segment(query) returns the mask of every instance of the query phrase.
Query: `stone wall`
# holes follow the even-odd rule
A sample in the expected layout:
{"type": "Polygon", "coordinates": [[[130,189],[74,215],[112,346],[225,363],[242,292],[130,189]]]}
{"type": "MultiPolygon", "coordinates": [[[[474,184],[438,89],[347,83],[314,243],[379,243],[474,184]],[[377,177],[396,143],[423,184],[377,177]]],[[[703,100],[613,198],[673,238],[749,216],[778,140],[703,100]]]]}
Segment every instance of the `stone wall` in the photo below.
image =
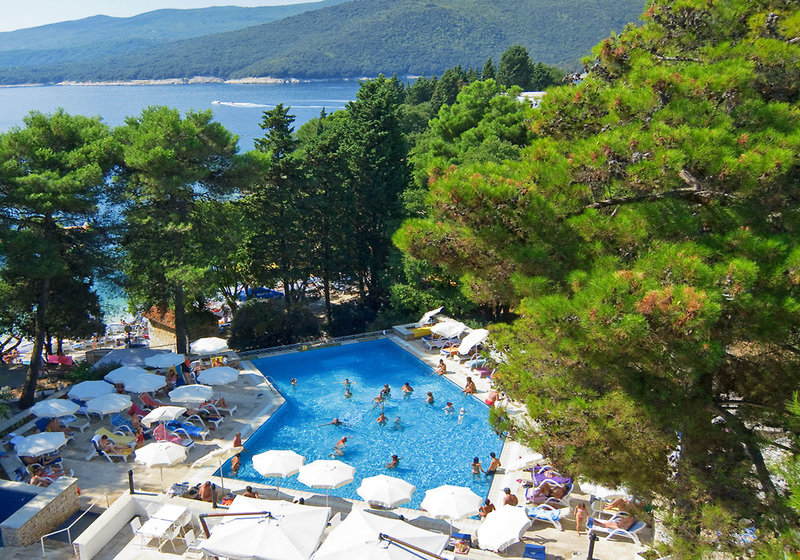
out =
{"type": "Polygon", "coordinates": [[[55,530],[79,509],[78,480],[74,478],[61,477],[41,492],[0,525],[4,546],[27,546],[36,542],[44,535],[55,530]]]}

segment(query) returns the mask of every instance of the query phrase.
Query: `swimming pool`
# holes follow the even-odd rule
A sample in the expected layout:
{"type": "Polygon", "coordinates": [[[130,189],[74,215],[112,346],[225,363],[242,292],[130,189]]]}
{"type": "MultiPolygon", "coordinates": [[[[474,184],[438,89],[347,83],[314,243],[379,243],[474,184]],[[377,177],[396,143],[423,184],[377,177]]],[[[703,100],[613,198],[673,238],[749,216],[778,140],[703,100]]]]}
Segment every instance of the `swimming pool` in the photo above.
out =
{"type": "MultiPolygon", "coordinates": [[[[6,488],[0,488],[0,523],[6,520],[37,495],[36,493],[19,491],[6,488]]],[[[0,547],[3,547],[2,535],[0,535],[0,547]]]]}
{"type": "MultiPolygon", "coordinates": [[[[238,479],[274,484],[276,479],[263,478],[252,467],[251,456],[270,449],[289,449],[304,455],[307,463],[318,459],[329,458],[335,444],[344,435],[349,439],[341,460],[356,468],[355,481],[329,494],[359,500],[356,491],[363,478],[380,474],[399,477],[418,487],[411,503],[404,507],[418,508],[426,490],[444,484],[466,485],[480,495],[488,494],[491,479],[472,477],[470,463],[476,455],[486,469],[491,451],[500,456],[503,440],[493,432],[488,423],[488,407],[476,398],[463,395],[456,385],[432,373],[432,368],[387,339],[370,341],[252,360],[253,364],[276,385],[286,399],[286,403],[246,441],[238,479]],[[376,421],[381,409],[373,407],[373,400],[385,383],[391,387],[391,396],[385,404],[386,426],[381,426],[376,421]],[[394,453],[400,457],[399,468],[392,470],[384,467],[394,453]],[[404,397],[400,387],[408,380],[415,390],[410,397],[404,397]],[[344,397],[344,378],[351,381],[352,398],[344,397]],[[455,411],[449,416],[442,410],[447,401],[452,401],[455,411]],[[339,426],[325,425],[337,416],[346,425],[339,426]],[[436,399],[433,405],[426,404],[425,397],[430,390],[436,399]],[[394,429],[393,424],[398,416],[402,422],[402,429],[394,429]],[[466,413],[462,421],[457,420],[462,406],[466,413]],[[295,387],[290,384],[293,377],[299,381],[295,387]]],[[[293,476],[280,481],[281,487],[317,491],[301,484],[293,476]]],[[[230,476],[230,467],[228,463],[222,468],[226,476],[230,476]]]]}

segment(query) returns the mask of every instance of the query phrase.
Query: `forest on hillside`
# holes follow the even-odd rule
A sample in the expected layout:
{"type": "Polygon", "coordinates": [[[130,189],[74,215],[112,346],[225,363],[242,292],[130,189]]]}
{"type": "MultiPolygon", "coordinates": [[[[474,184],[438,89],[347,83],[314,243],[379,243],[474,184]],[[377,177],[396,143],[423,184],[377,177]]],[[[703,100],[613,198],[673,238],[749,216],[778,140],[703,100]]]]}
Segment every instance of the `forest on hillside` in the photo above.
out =
{"type": "Polygon", "coordinates": [[[203,36],[111,56],[44,66],[0,67],[0,84],[176,78],[211,76],[227,79],[260,76],[309,79],[393,75],[439,75],[455,65],[480,66],[489,55],[497,58],[512,44],[525,45],[534,60],[574,70],[593,45],[613,31],[621,31],[627,24],[637,22],[644,0],[352,0],[269,23],[240,30],[203,36]]]}

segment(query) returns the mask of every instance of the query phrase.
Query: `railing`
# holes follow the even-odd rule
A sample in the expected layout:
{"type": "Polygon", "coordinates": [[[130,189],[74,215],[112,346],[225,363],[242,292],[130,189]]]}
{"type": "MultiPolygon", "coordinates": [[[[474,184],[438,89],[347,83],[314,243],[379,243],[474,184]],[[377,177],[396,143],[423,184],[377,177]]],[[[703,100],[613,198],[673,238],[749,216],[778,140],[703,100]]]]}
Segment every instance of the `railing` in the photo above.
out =
{"type": "Polygon", "coordinates": [[[45,538],[64,532],[67,532],[68,542],[72,545],[71,531],[72,527],[80,521],[102,498],[106,498],[106,507],[109,508],[108,497],[108,493],[104,493],[93,501],[86,510],[67,527],[44,535],[40,538],[40,542],[42,550],[42,558],[47,558],[44,543],[45,538]]]}
{"type": "Polygon", "coordinates": [[[344,342],[367,339],[376,338],[386,335],[386,330],[383,330],[332,338],[328,338],[268,348],[249,350],[236,353],[241,357],[245,358],[286,351],[301,350],[305,350],[322,347],[336,345],[344,342]]]}

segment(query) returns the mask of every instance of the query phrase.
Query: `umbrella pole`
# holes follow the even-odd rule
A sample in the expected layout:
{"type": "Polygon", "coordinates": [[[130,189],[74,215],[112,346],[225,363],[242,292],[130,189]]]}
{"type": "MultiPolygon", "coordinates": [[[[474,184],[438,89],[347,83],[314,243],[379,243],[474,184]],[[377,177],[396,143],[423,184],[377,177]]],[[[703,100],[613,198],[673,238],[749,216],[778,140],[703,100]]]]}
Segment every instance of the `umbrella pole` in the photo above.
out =
{"type": "Polygon", "coordinates": [[[224,490],[224,479],[222,467],[222,463],[221,458],[219,461],[218,459],[220,477],[221,481],[221,489],[224,490]]]}
{"type": "Polygon", "coordinates": [[[163,493],[164,488],[163,473],[163,467],[160,467],[160,468],[161,488],[163,493]]]}

